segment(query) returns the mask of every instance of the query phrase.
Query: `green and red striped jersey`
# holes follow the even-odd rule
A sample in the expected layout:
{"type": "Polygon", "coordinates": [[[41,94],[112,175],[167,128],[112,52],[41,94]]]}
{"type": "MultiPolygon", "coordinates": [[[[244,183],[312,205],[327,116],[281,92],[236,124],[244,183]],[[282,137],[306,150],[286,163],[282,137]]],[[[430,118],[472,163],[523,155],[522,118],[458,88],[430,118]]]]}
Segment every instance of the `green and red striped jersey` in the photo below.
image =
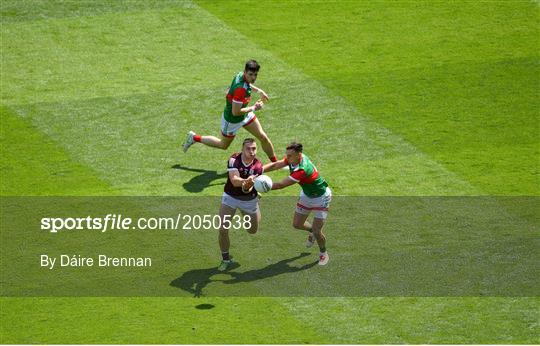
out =
{"type": "Polygon", "coordinates": [[[319,173],[316,168],[307,155],[300,153],[300,161],[298,165],[294,166],[289,163],[285,157],[285,163],[289,165],[290,174],[289,178],[299,183],[305,195],[309,197],[321,197],[326,191],[328,185],[324,178],[319,173]]]}
{"type": "Polygon", "coordinates": [[[225,120],[231,123],[238,123],[244,120],[247,114],[240,116],[234,116],[232,113],[232,104],[233,102],[242,104],[242,108],[248,105],[250,101],[251,97],[251,87],[249,83],[245,80],[243,72],[240,72],[234,77],[228,92],[226,96],[226,104],[223,112],[225,120]]]}

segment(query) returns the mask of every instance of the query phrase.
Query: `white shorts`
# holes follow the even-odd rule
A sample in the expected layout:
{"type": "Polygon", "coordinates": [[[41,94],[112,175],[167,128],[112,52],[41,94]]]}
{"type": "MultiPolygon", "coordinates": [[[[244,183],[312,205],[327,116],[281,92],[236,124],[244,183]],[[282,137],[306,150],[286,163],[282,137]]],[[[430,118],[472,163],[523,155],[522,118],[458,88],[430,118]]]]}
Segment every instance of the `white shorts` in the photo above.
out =
{"type": "Polygon", "coordinates": [[[308,214],[313,210],[315,218],[326,219],[327,217],[329,206],[332,198],[332,194],[331,189],[327,186],[325,194],[319,197],[312,198],[307,196],[301,191],[299,199],[296,208],[296,212],[303,214],[308,214]]]}
{"type": "Polygon", "coordinates": [[[224,192],[222,198],[222,204],[226,205],[234,209],[240,209],[243,213],[248,214],[256,214],[259,209],[259,198],[257,197],[251,200],[243,200],[237,199],[231,196],[224,192]]]}
{"type": "Polygon", "coordinates": [[[232,123],[225,120],[224,116],[222,113],[221,126],[221,132],[223,136],[228,137],[234,137],[241,127],[248,125],[256,119],[256,116],[254,112],[249,112],[246,116],[243,121],[236,123],[232,123]]]}

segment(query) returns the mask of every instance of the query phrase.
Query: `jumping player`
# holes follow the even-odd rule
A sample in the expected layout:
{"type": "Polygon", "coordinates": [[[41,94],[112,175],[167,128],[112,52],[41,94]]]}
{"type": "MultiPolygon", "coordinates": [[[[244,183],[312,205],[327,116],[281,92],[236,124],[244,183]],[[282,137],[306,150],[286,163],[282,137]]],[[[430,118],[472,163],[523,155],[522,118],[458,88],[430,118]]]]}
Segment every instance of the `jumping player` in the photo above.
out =
{"type": "Polygon", "coordinates": [[[257,146],[254,138],[247,138],[243,141],[242,148],[242,152],[233,154],[229,159],[227,167],[228,173],[228,179],[224,188],[220,210],[221,225],[218,238],[220,248],[222,255],[222,261],[217,269],[223,271],[227,270],[232,262],[229,252],[230,245],[229,234],[229,225],[231,220],[237,209],[241,211],[243,215],[249,215],[251,226],[247,231],[251,234],[256,233],[261,219],[257,193],[253,187],[253,178],[263,173],[263,168],[262,163],[256,158],[257,146]]]}
{"type": "Polygon", "coordinates": [[[211,147],[219,148],[225,150],[229,147],[239,129],[243,127],[260,141],[263,149],[273,163],[276,161],[273,145],[261,125],[254,112],[262,109],[264,102],[268,101],[268,95],[261,89],[253,85],[257,78],[260,65],[254,60],[250,60],[246,62],[244,71],[239,73],[234,77],[230,87],[226,96],[226,104],[222,115],[221,124],[221,134],[220,138],[205,135],[201,136],[192,131],[189,132],[183,146],[184,153],[195,143],[201,143],[211,147]],[[260,98],[253,106],[248,106],[251,100],[252,91],[260,94],[260,98]]]}
{"type": "Polygon", "coordinates": [[[293,221],[293,227],[300,230],[304,230],[309,232],[308,238],[306,244],[307,248],[313,246],[316,239],[320,250],[319,259],[319,265],[327,265],[329,258],[326,248],[326,238],[322,230],[324,225],[332,195],[331,190],[325,180],[319,173],[307,155],[303,154],[303,147],[301,143],[292,142],[286,149],[286,157],[282,160],[264,165],[263,171],[267,172],[288,166],[290,175],[279,182],[273,182],[272,190],[281,189],[299,182],[301,187],[301,191],[299,199],[297,203],[293,221]],[[315,212],[312,225],[307,220],[308,216],[311,211],[315,212]]]}

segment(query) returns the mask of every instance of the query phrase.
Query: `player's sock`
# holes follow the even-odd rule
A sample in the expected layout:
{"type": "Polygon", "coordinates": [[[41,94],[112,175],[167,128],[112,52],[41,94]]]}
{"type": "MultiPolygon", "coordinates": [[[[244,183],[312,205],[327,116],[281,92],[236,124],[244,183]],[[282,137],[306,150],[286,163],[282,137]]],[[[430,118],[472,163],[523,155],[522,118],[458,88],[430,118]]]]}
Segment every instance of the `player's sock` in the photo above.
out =
{"type": "Polygon", "coordinates": [[[315,237],[313,233],[311,231],[311,229],[310,229],[307,240],[306,241],[306,247],[309,248],[313,246],[315,242],[315,237]]]}
{"type": "Polygon", "coordinates": [[[224,261],[230,261],[230,257],[229,252],[222,252],[222,257],[224,261]]]}
{"type": "Polygon", "coordinates": [[[269,158],[271,162],[277,162],[277,159],[275,155],[269,158]]]}
{"type": "Polygon", "coordinates": [[[193,139],[195,142],[200,142],[201,140],[201,135],[195,135],[194,134],[193,139]]]}
{"type": "Polygon", "coordinates": [[[326,253],[326,247],[324,246],[325,247],[320,247],[320,253],[322,254],[326,253]]]}

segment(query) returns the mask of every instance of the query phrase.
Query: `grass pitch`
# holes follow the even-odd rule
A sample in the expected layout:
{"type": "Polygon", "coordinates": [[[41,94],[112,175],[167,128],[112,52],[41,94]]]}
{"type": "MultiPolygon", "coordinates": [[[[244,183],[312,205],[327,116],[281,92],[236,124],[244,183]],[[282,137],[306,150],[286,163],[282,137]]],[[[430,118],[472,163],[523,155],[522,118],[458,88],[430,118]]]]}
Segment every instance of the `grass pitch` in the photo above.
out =
{"type": "MultiPolygon", "coordinates": [[[[101,195],[221,195],[227,153],[195,146],[184,156],[179,148],[187,130],[217,135],[225,88],[247,58],[256,58],[262,65],[258,83],[273,99],[258,116],[278,149],[293,139],[300,140],[337,195],[353,196],[364,195],[538,195],[539,132],[538,109],[538,6],[536,2],[467,2],[439,3],[277,2],[101,1],[56,2],[1,1],[2,68],[0,93],[2,124],[1,194],[5,195],[101,195]]],[[[379,297],[301,298],[297,297],[189,298],[1,298],[1,343],[305,343],[539,343],[538,297],[379,297]],[[211,310],[196,309],[199,304],[214,304],[211,310]]],[[[279,252],[295,251],[301,237],[296,232],[283,237],[279,252]]],[[[213,242],[205,250],[206,267],[217,264],[219,254],[213,242]]],[[[259,243],[257,252],[274,254],[273,244],[259,243]]],[[[298,190],[292,187],[281,194],[296,195],[298,190]]],[[[333,233],[340,231],[328,229],[330,251],[333,233]]]]}

